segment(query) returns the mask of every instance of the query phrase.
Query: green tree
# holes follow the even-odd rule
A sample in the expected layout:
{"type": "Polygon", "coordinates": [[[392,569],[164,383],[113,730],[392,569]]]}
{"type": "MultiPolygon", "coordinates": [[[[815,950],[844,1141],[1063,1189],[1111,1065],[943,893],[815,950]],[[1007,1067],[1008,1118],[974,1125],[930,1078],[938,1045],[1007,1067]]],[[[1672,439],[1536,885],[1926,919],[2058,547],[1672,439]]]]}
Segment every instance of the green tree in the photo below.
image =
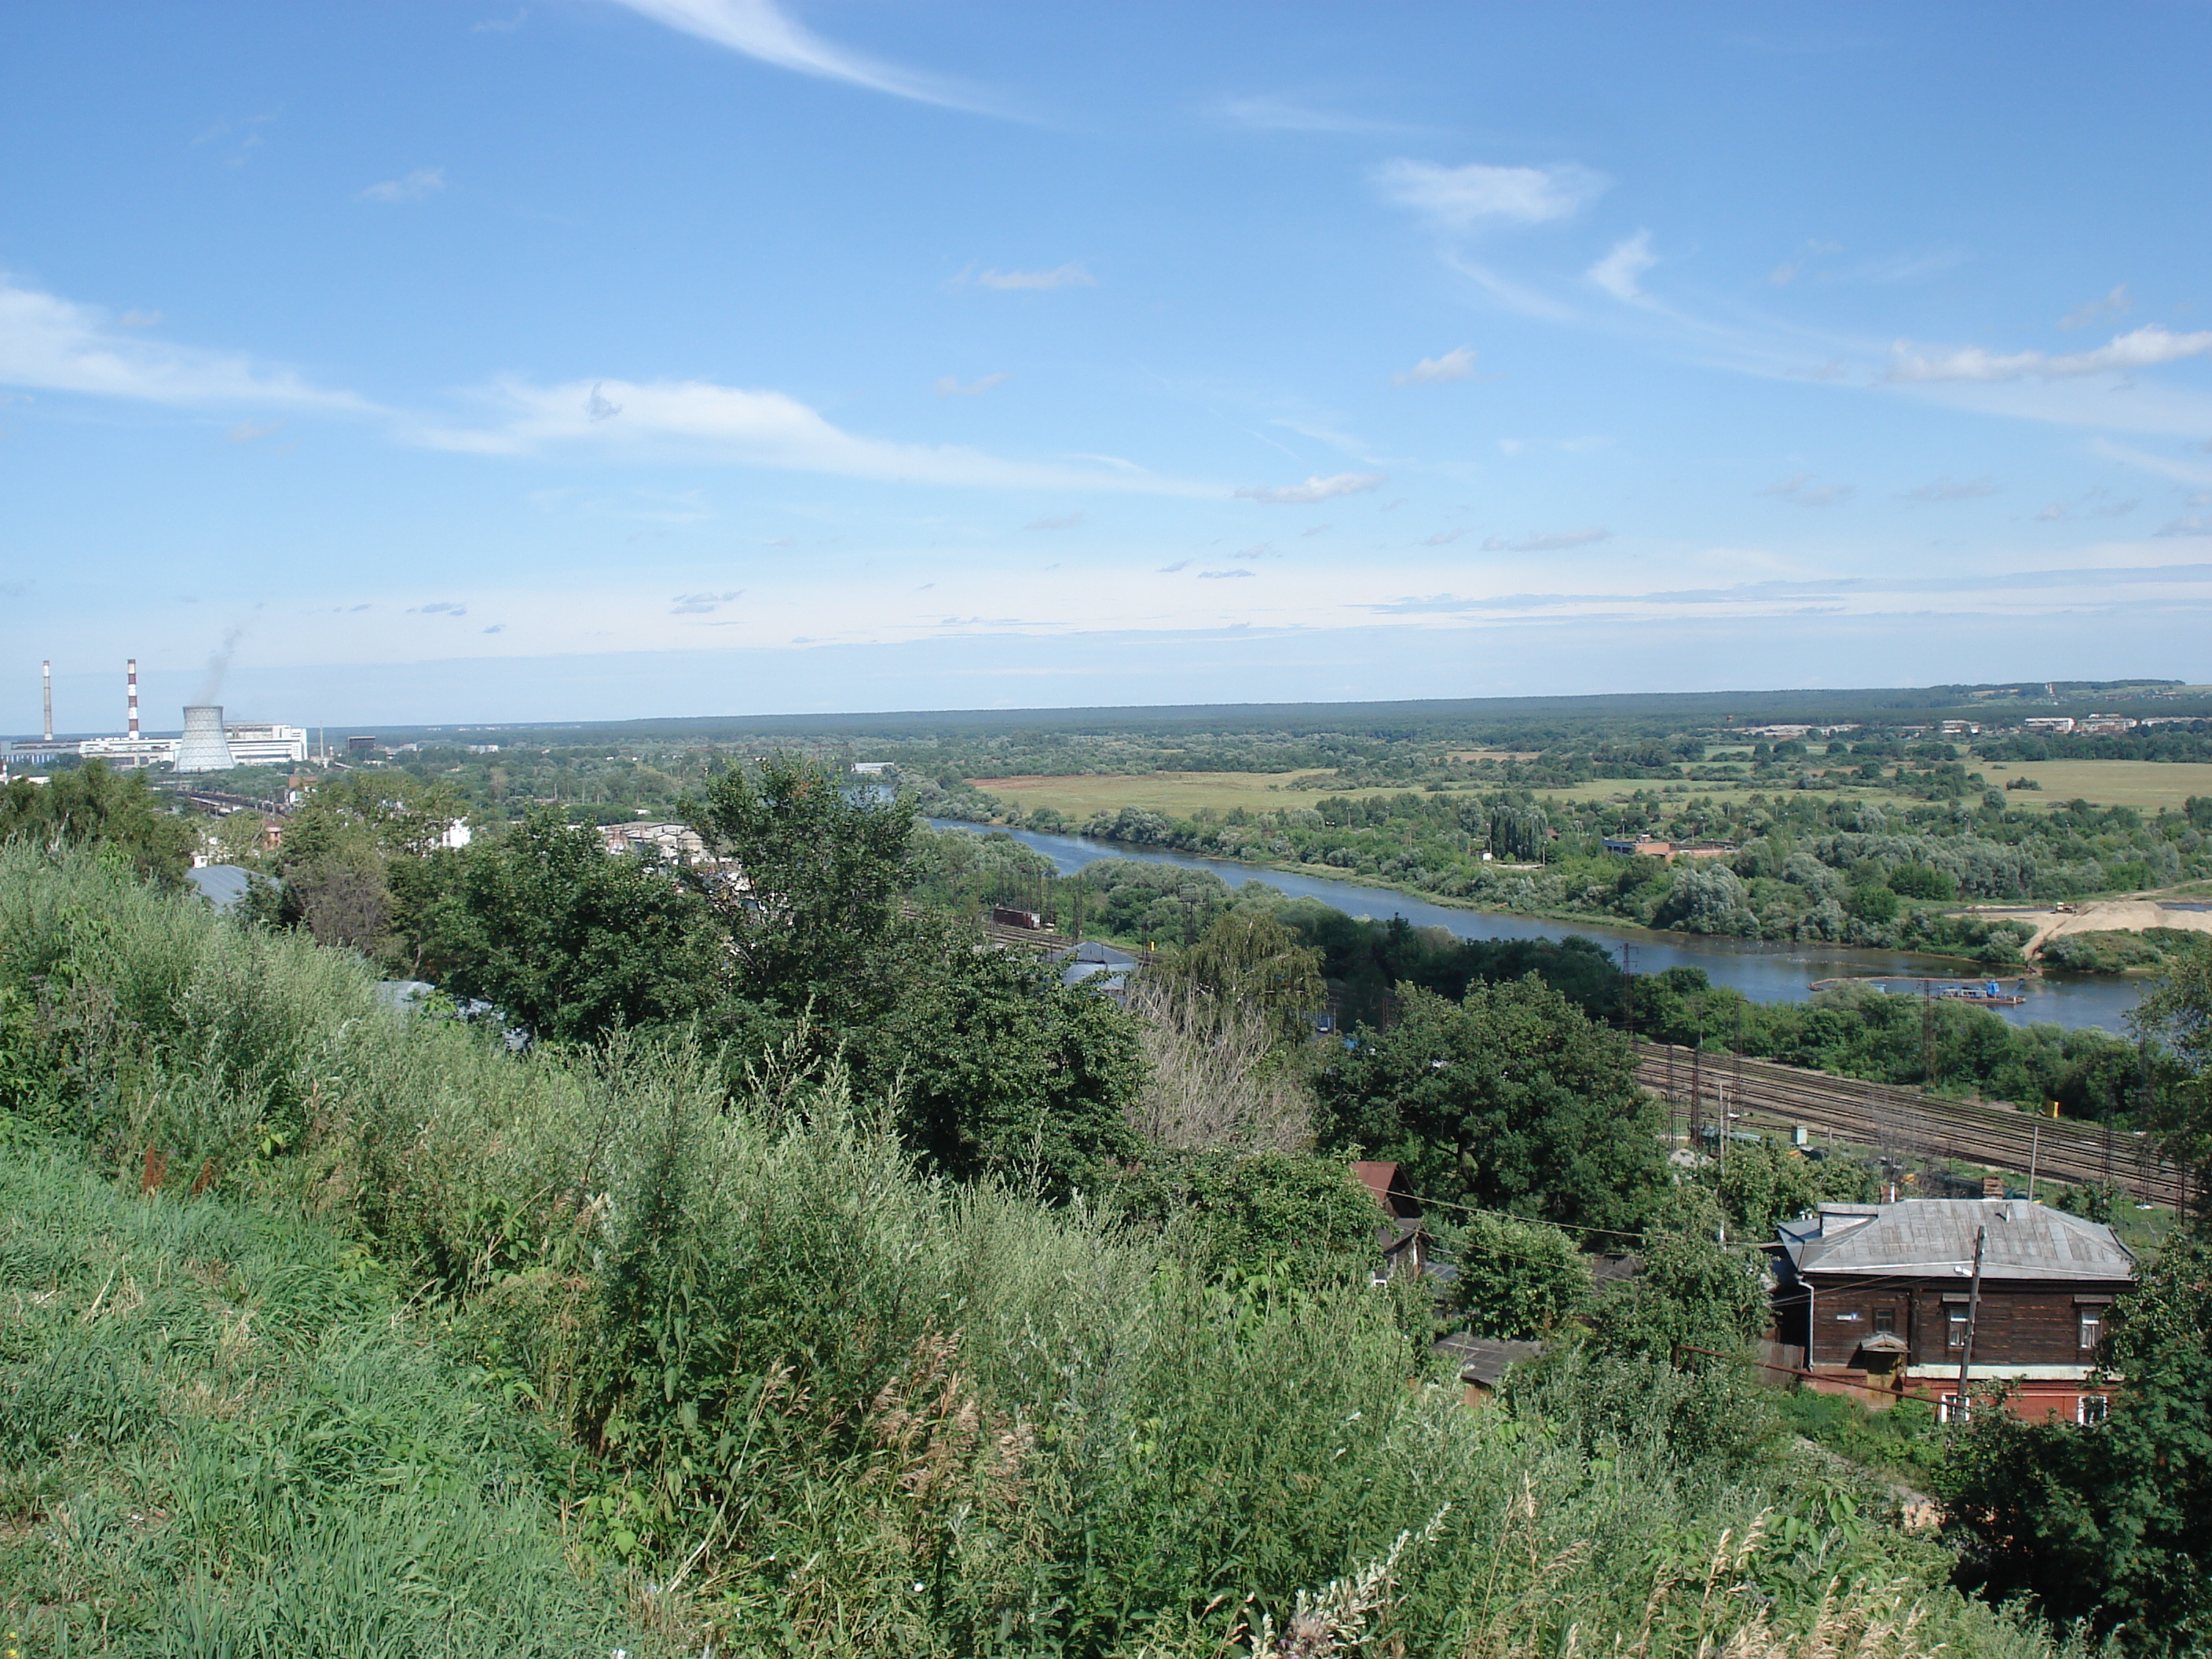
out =
{"type": "Polygon", "coordinates": [[[0,842],[21,839],[43,847],[83,846],[106,848],[129,861],[141,874],[173,888],[190,867],[194,830],[185,819],[166,807],[137,773],[118,775],[97,758],[79,767],[57,771],[43,784],[19,778],[0,789],[0,842]]]}
{"type": "Polygon", "coordinates": [[[2098,1425],[2022,1422],[1998,1411],[1977,1411],[1956,1443],[1942,1487],[1950,1533],[1961,1549],[1960,1582],[1997,1600],[2029,1599],[2054,1622],[2085,1621],[2093,1637],[2115,1636],[2122,1650],[2140,1654],[2203,1653],[2212,1635],[2212,1245],[2200,1237],[2178,1236],[2163,1247],[2118,1314],[2103,1359],[2114,1381],[2107,1420],[2098,1425]]]}
{"type": "Polygon", "coordinates": [[[1258,1006],[1285,1030],[1303,1032],[1326,996],[1319,971],[1321,951],[1302,943],[1297,934],[1268,915],[1232,911],[1218,916],[1194,944],[1172,954],[1158,971],[1173,988],[1190,997],[1225,1006],[1245,1002],[1258,1006]]]}
{"type": "Polygon", "coordinates": [[[1364,1279],[1379,1261],[1378,1233],[1384,1219],[1373,1196],[1341,1160],[1296,1152],[1230,1153],[1215,1152],[1182,1153],[1155,1148],[1145,1152],[1115,1182],[1120,1200],[1133,1216],[1179,1224],[1200,1263],[1212,1274],[1262,1273],[1286,1264],[1294,1277],[1307,1283],[1364,1279]]]}
{"type": "Polygon", "coordinates": [[[2156,1091],[2152,1108],[2153,1126],[2165,1157],[2192,1171],[2191,1189],[2202,1194],[2212,1175],[2212,938],[2193,934],[2177,943],[2168,953],[2166,968],[2129,1017],[2139,1038],[2160,1044],[2170,1057],[2165,1086],[2156,1091]]]}
{"type": "Polygon", "coordinates": [[[713,850],[736,867],[692,872],[689,878],[721,915],[747,994],[793,1011],[816,999],[832,1018],[879,1007],[890,990],[888,943],[906,879],[905,866],[917,819],[912,799],[856,792],[827,766],[779,752],[748,769],[730,770],[711,780],[702,798],[685,800],[680,811],[713,850]]]}
{"type": "Polygon", "coordinates": [[[1049,967],[1012,951],[979,949],[972,936],[949,924],[914,926],[895,951],[899,968],[897,1000],[878,1024],[856,1037],[858,1069],[864,1085],[896,1095],[902,1129],[908,1143],[937,1169],[960,1180],[995,1173],[1019,1184],[1033,1179],[1051,1196],[1095,1185],[1138,1145],[1126,1121],[1144,1081],[1138,1036],[1132,1018],[1103,993],[1062,985],[1049,967]]]}
{"type": "Polygon", "coordinates": [[[717,1009],[729,994],[726,959],[710,913],[665,866],[635,854],[609,855],[592,827],[570,824],[555,808],[540,806],[503,836],[477,841],[461,854],[442,855],[438,867],[446,878],[422,918],[423,957],[443,987],[459,995],[486,999],[544,1039],[595,1039],[613,1030],[684,1019],[717,1009]]]}
{"type": "Polygon", "coordinates": [[[1769,1308],[1762,1281],[1763,1258],[1758,1253],[1725,1248],[1702,1233],[1676,1232],[1659,1236],[1648,1243],[1642,1273],[1598,1301],[1594,1315],[1595,1340],[1605,1350],[1665,1358],[1680,1344],[1727,1353],[1740,1350],[1768,1324],[1769,1308]]]}
{"type": "Polygon", "coordinates": [[[1479,1335],[1514,1340],[1534,1339],[1552,1332],[1583,1311],[1591,1297],[1592,1284],[1588,1267],[1572,1238],[1560,1229],[1541,1223],[1476,1213],[1463,1226],[1440,1228],[1457,1271],[1448,1296],[1449,1307],[1465,1317],[1469,1329],[1479,1335]]]}
{"type": "Polygon", "coordinates": [[[1634,1229],[1663,1182],[1660,1109],[1635,1083],[1627,1045],[1533,975],[1499,984],[1475,983],[1458,1004],[1411,985],[1401,986],[1400,1020],[1383,1033],[1363,1030],[1352,1050],[1323,1073],[1320,1085],[1329,1146],[1401,1163],[1416,1191],[1431,1200],[1509,1211],[1577,1229],[1634,1229]]]}

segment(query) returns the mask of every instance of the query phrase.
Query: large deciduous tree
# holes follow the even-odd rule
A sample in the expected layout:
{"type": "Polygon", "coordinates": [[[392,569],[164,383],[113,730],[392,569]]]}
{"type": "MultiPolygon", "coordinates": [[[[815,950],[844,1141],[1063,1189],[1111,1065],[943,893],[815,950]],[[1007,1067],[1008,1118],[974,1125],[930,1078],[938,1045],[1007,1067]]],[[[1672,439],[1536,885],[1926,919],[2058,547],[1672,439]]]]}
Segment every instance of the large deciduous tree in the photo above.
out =
{"type": "Polygon", "coordinates": [[[1400,1019],[1386,1032],[1362,1031],[1354,1048],[1324,1073],[1320,1088],[1333,1146],[1401,1163],[1415,1190],[1428,1199],[1515,1212],[1583,1231],[1638,1227],[1662,1181],[1658,1107],[1635,1084],[1628,1045],[1532,975],[1501,984],[1474,984],[1458,1004],[1410,985],[1401,987],[1400,1019]]]}
{"type": "Polygon", "coordinates": [[[713,779],[702,797],[685,802],[683,815],[717,855],[734,866],[693,878],[721,913],[746,995],[793,1011],[813,998],[826,1004],[817,1012],[836,1023],[887,1000],[893,967],[884,949],[896,917],[917,817],[912,799],[853,787],[826,765],[780,752],[713,779]]]}

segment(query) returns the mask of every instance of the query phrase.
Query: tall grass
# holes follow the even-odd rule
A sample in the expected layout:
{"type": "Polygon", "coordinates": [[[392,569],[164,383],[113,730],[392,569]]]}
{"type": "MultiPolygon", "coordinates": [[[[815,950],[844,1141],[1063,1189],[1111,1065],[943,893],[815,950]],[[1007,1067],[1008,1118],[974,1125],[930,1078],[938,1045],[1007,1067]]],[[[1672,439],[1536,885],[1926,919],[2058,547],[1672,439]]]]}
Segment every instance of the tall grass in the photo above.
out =
{"type": "Polygon", "coordinates": [[[1427,1384],[1385,1297],[1259,1276],[1227,1282],[1098,1207],[921,1178],[890,1133],[886,1103],[854,1100],[842,1073],[772,1061],[733,1094],[720,1058],[678,1036],[517,1058],[466,1026],[388,1013],[356,960],[152,895],[98,864],[0,851],[0,1078],[23,1133],[74,1136],[99,1178],[37,1153],[12,1172],[0,1258],[57,1293],[0,1352],[7,1480],[0,1603],[49,1606],[117,1652],[270,1653],[612,1650],[714,1641],[717,1653],[1068,1654],[1402,1651],[1413,1654],[1795,1652],[1879,1618],[1916,1622],[1868,1652],[2029,1655],[2045,1644],[1942,1588],[1947,1558],[1881,1522],[1877,1491],[1838,1492],[1828,1461],[1797,1458],[1758,1397],[1720,1380],[1569,1354],[1488,1412],[1427,1384]],[[96,1299],[112,1268],[131,1308],[96,1299]]]}

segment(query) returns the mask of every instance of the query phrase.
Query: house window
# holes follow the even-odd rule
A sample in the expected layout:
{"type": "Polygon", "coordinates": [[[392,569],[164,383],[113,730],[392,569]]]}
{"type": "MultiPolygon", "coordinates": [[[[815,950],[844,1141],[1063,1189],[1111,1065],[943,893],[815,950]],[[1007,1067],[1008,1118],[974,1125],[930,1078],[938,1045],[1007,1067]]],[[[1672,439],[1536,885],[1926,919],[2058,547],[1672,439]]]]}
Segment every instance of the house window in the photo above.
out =
{"type": "Polygon", "coordinates": [[[1965,1396],[1954,1394],[1943,1395],[1939,1402],[1939,1421],[1946,1423],[1967,1421],[1970,1409],[1965,1396]]]}
{"type": "Polygon", "coordinates": [[[2078,1397],[2075,1414],[2077,1423],[2085,1426],[2100,1424],[2106,1420],[2109,1410],[2109,1397],[2099,1395],[2085,1395],[2078,1397]]]}
{"type": "Polygon", "coordinates": [[[2085,1352],[2094,1351],[2100,1342],[2102,1332],[2102,1310],[2096,1308],[2078,1309],[2078,1341],[2080,1349],[2085,1352]]]}
{"type": "Polygon", "coordinates": [[[1895,1334],[1896,1316],[1893,1309],[1877,1310],[1873,1316],[1873,1330],[1877,1334],[1895,1334]]]}
{"type": "Polygon", "coordinates": [[[1837,1312],[1833,1316],[1838,1322],[1856,1322],[1861,1320],[1862,1315],[1857,1310],[1837,1312]]]}
{"type": "Polygon", "coordinates": [[[1963,1352],[1966,1348],[1969,1322],[1967,1307],[1954,1305],[1947,1308],[1946,1348],[1954,1352],[1963,1352]]]}

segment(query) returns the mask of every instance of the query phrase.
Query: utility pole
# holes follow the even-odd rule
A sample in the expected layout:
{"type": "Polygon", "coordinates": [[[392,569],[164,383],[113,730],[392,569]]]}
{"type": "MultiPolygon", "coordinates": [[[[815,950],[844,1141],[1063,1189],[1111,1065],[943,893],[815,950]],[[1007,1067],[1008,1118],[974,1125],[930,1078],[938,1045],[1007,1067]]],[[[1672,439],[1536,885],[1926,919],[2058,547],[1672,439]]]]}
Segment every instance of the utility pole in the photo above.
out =
{"type": "Polygon", "coordinates": [[[1966,1334],[1958,1380],[1959,1420],[1965,1421],[1967,1407],[1969,1375],[1974,1345],[1986,1231],[1986,1224],[1978,1227],[1974,1246],[1966,1334]]]}
{"type": "Polygon", "coordinates": [[[2028,1173],[2027,1200],[2032,1205],[2035,1200],[2039,1158],[2039,1124],[2032,1128],[2031,1163],[2028,1173]]]}

